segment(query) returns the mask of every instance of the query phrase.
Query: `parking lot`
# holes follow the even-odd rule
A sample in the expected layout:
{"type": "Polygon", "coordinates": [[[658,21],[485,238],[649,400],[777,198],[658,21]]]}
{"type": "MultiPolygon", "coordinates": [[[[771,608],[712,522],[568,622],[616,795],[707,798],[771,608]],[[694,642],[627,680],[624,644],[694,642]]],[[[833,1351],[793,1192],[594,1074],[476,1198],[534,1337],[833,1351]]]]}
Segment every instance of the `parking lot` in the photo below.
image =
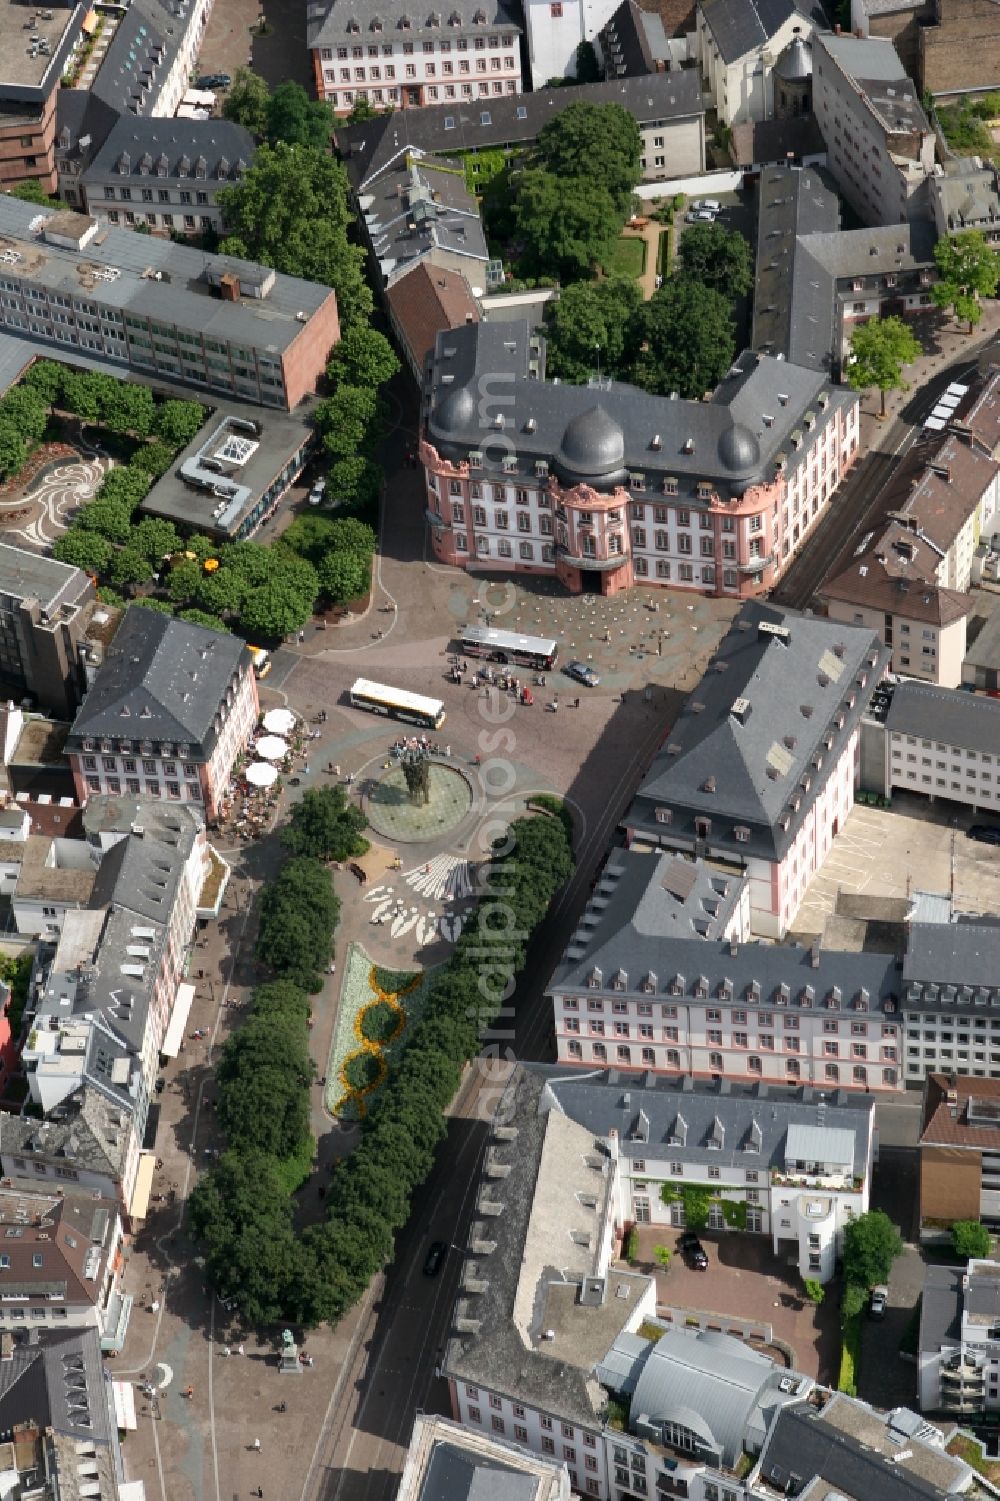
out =
{"type": "Polygon", "coordinates": [[[853,809],[821,869],[808,888],[792,927],[797,935],[819,935],[836,907],[839,892],[857,895],[867,893],[874,898],[905,898],[919,891],[953,892],[957,909],[981,914],[1000,910],[1000,850],[968,839],[966,831],[972,823],[992,821],[948,802],[934,802],[897,791],[888,810],[857,805],[853,809]]]}

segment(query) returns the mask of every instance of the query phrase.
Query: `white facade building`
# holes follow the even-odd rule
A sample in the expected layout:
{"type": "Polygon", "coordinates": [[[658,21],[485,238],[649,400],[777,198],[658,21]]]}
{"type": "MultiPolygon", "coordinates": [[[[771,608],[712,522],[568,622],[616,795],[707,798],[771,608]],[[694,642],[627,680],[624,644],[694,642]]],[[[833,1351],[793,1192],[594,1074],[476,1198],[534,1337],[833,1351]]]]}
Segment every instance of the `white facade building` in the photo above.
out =
{"type": "Polygon", "coordinates": [[[521,25],[503,0],[460,0],[429,12],[410,6],[406,0],[386,0],[361,18],[347,0],[335,0],[328,6],[318,3],[310,6],[308,39],[318,97],[331,104],[336,114],[345,116],[362,100],[377,110],[398,109],[452,101],[486,100],[521,92],[522,86],[520,51],[521,25]]]}
{"type": "Polygon", "coordinates": [[[695,51],[702,76],[722,122],[730,126],[752,120],[770,119],[775,115],[773,72],[775,60],[796,37],[808,40],[816,26],[825,24],[820,12],[804,0],[800,9],[791,0],[766,6],[747,4],[745,0],[700,0],[696,7],[695,51]]]}
{"type": "Polygon", "coordinates": [[[922,1411],[963,1419],[1000,1411],[1000,1263],[987,1259],[970,1259],[966,1266],[927,1266],[922,1299],[918,1364],[919,1405],[922,1411]]]}
{"type": "Polygon", "coordinates": [[[621,0],[524,0],[524,7],[531,85],[533,90],[541,89],[551,78],[576,77],[576,49],[584,40],[593,42],[617,8],[621,0]]]}

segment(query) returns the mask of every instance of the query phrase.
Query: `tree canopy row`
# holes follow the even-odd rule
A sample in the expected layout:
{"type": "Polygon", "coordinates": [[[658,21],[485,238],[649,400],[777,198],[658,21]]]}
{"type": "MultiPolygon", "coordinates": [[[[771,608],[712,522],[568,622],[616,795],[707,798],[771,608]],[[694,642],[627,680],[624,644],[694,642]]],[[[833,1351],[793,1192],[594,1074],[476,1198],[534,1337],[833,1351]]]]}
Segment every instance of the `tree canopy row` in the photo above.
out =
{"type": "Polygon", "coordinates": [[[219,1117],[230,1136],[224,1157],[198,1184],[191,1201],[192,1226],[203,1244],[209,1281],[252,1323],[281,1320],[310,1327],[342,1318],[393,1254],[395,1234],[408,1222],[413,1197],[427,1178],[446,1127],[444,1112],[459,1087],[464,1066],[477,1055],[525,963],[530,937],[573,868],[569,814],[516,819],[483,873],[477,920],[469,925],[431,986],[422,1015],[385,1086],[375,1096],[352,1155],[336,1165],[327,1196],[326,1221],[296,1232],[292,1193],[309,1139],[304,1104],[312,1068],[300,1046],[308,1012],[308,996],[332,941],[329,877],[321,865],[301,855],[290,859],[263,898],[258,956],[273,967],[276,980],[255,992],[247,1041],[229,1043],[220,1076],[226,1098],[219,1117]],[[281,1057],[281,1081],[274,1080],[273,1058],[281,1057]],[[267,1078],[259,1085],[255,1074],[267,1068],[267,1078]]]}

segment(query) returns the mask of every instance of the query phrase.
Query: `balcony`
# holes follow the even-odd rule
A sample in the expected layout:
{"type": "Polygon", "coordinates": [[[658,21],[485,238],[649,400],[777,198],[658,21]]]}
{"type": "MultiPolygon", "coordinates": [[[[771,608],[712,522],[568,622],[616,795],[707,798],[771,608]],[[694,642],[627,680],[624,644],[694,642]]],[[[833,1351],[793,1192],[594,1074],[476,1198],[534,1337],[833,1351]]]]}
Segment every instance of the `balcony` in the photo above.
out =
{"type": "Polygon", "coordinates": [[[607,557],[602,557],[574,554],[568,546],[559,544],[556,548],[557,557],[562,560],[583,571],[605,572],[617,569],[625,565],[627,561],[625,554],[618,554],[607,557]]]}

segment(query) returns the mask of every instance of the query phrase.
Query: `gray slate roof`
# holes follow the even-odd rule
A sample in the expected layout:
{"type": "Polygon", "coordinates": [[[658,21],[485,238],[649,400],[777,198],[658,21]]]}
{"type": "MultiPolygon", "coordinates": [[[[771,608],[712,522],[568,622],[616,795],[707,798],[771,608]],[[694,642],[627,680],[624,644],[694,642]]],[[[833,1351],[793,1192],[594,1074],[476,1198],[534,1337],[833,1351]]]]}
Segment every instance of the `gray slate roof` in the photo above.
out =
{"type": "Polygon", "coordinates": [[[750,52],[764,48],[795,10],[802,14],[805,30],[810,26],[822,27],[828,24],[821,5],[804,0],[796,5],[793,0],[699,0],[699,6],[725,63],[733,63],[750,52]]]}
{"type": "Polygon", "coordinates": [[[0,542],[0,594],[10,596],[18,600],[36,598],[43,610],[51,614],[66,604],[75,604],[89,586],[88,576],[82,570],[44,555],[28,551],[24,548],[0,542]]]}
{"type": "Polygon", "coordinates": [[[1000,175],[995,164],[972,157],[962,157],[945,163],[930,180],[929,186],[932,201],[936,201],[940,218],[949,233],[978,228],[995,231],[1000,220],[1000,175]]]}
{"type": "Polygon", "coordinates": [[[792,842],[865,708],[889,657],[873,631],[784,610],[766,602],[746,602],[671,729],[666,746],[657,754],[623,821],[628,829],[683,847],[695,847],[695,817],[711,819],[708,850],[778,860],[792,842]],[[669,823],[657,818],[657,810],[669,810],[669,823]],[[747,830],[747,838],[737,839],[735,829],[747,830]]]}
{"type": "Polygon", "coordinates": [[[394,163],[368,181],[357,202],[368,240],[387,286],[392,284],[422,261],[440,252],[467,262],[467,276],[482,283],[489,254],[476,198],[467,189],[461,163],[442,159],[419,160],[403,151],[394,163]]]}
{"type": "Polygon", "coordinates": [[[119,119],[117,112],[90,90],[60,88],[56,97],[56,133],[55,156],[57,166],[66,161],[76,161],[81,167],[91,160],[119,119]]]}
{"type": "Polygon", "coordinates": [[[805,1088],[776,1088],[671,1078],[660,1075],[621,1074],[616,1071],[582,1072],[576,1068],[538,1068],[547,1078],[540,1108],[556,1108],[600,1138],[607,1138],[612,1128],[618,1131],[618,1151],[623,1157],[650,1160],[670,1159],[687,1163],[784,1171],[790,1135],[805,1128],[823,1133],[816,1145],[848,1151],[844,1159],[815,1152],[809,1160],[851,1160],[855,1177],[866,1175],[874,1101],[843,1091],[823,1095],[805,1088]],[[708,1141],[722,1128],[722,1145],[710,1148],[708,1141]]]}
{"type": "MultiPolygon", "coordinates": [[[[427,438],[445,458],[463,460],[484,443],[478,390],[483,379],[504,381],[504,421],[517,471],[534,478],[538,461],[544,461],[565,483],[587,482],[600,491],[628,484],[631,472],[646,475],[645,488],[632,491],[642,501],[668,477],[677,480],[679,495],[697,509],[697,483],[707,479],[723,499],[741,495],[754,483],[771,483],[779,455],[786,460],[789,475],[806,459],[807,447],[794,448],[790,439],[810,409],[819,429],[857,398],[843,388],[830,388],[822,375],[770,357],[743,353],[707,401],[670,400],[613,381],[599,390],[543,380],[545,341],[522,321],[482,323],[441,333],[437,342],[428,392],[427,438]]],[[[484,471],[493,462],[500,469],[495,455],[484,459],[484,471]]]]}
{"type": "Polygon", "coordinates": [[[761,1474],[769,1485],[791,1497],[797,1497],[815,1476],[821,1476],[829,1488],[856,1501],[941,1501],[944,1496],[963,1489],[969,1478],[968,1467],[899,1429],[895,1442],[887,1437],[892,1430],[865,1405],[838,1395],[830,1400],[823,1412],[805,1402],[786,1406],[779,1414],[766,1441],[761,1458],[761,1474]],[[870,1440],[881,1429],[882,1444],[876,1447],[850,1431],[855,1426],[870,1440]],[[887,1462],[888,1453],[899,1453],[900,1463],[887,1462]]]}
{"type": "Polygon", "coordinates": [[[641,77],[472,101],[461,101],[393,112],[360,124],[339,126],[335,138],[352,184],[359,190],[409,147],[434,155],[529,145],[546,124],[570,105],[583,102],[594,105],[617,104],[631,113],[640,125],[704,114],[697,69],[689,69],[641,77]]]}
{"type": "Polygon", "coordinates": [[[256,151],[253,138],[244,127],[221,118],[206,120],[123,117],[118,121],[81,176],[84,185],[114,177],[115,181],[131,182],[138,177],[147,186],[183,183],[189,187],[206,186],[212,191],[238,181],[237,166],[250,167],[256,151]],[[200,161],[204,162],[205,176],[202,181],[196,177],[196,165],[200,161]],[[124,174],[119,170],[127,158],[128,169],[124,174]],[[140,170],[145,159],[146,170],[140,170]],[[179,173],[183,164],[184,176],[179,173]]]}
{"type": "MultiPolygon", "coordinates": [[[[15,1338],[12,1360],[0,1362],[0,1427],[5,1434],[20,1423],[37,1424],[42,1431],[50,1426],[57,1434],[87,1442],[109,1457],[118,1450],[109,1407],[109,1390],[102,1363],[98,1332],[92,1328],[75,1330],[21,1330],[15,1338]]],[[[72,1484],[79,1476],[69,1472],[64,1478],[72,1484]]],[[[101,1495],[113,1494],[102,1487],[101,1495]]]]}
{"type": "Polygon", "coordinates": [[[190,0],[177,0],[176,5],[161,4],[159,0],[132,0],[131,6],[120,14],[119,22],[91,88],[96,96],[120,114],[140,115],[149,113],[159,88],[170,70],[180,48],[189,15],[190,0]]]}
{"type": "Polygon", "coordinates": [[[419,1501],[532,1501],[538,1490],[538,1481],[534,1475],[519,1472],[498,1460],[465,1450],[455,1443],[439,1442],[434,1445],[421,1487],[419,1501]]]}
{"type": "Polygon", "coordinates": [[[1000,701],[965,691],[905,680],[895,684],[885,721],[888,733],[912,736],[964,750],[1000,755],[1000,701]]]}
{"type": "MultiPolygon", "coordinates": [[[[609,1272],[607,1298],[601,1305],[586,1307],[577,1302],[577,1285],[565,1277],[565,1261],[582,1249],[566,1242],[551,1249],[551,1265],[531,1224],[550,1116],[539,1112],[544,1076],[516,1066],[496,1112],[502,1138],[494,1129],[489,1162],[500,1174],[481,1178],[478,1202],[502,1202],[500,1214],[473,1213],[463,1282],[452,1323],[453,1332],[440,1365],[447,1376],[497,1392],[570,1422],[599,1430],[603,1394],[592,1372],[621,1332],[637,1299],[649,1288],[649,1279],[631,1273],[609,1272]],[[523,1333],[514,1318],[527,1310],[528,1322],[523,1333]],[[550,1328],[557,1336],[550,1341],[540,1338],[550,1328]],[[523,1261],[530,1244],[532,1264],[523,1261]]],[[[577,1178],[587,1169],[597,1188],[602,1182],[601,1168],[587,1166],[607,1161],[603,1150],[578,1128],[573,1144],[577,1178]]],[[[540,1201],[536,1207],[543,1216],[548,1206],[540,1201]]]]}
{"type": "Polygon", "coordinates": [[[355,44],[377,37],[381,41],[444,39],[480,34],[497,29],[521,34],[520,11],[502,0],[448,0],[442,4],[425,5],[422,0],[375,0],[371,6],[359,6],[355,0],[334,0],[328,5],[322,0],[311,0],[307,5],[307,44],[309,48],[336,46],[350,37],[355,44]],[[371,24],[377,18],[381,25],[377,30],[371,24]]]}
{"type": "Polygon", "coordinates": [[[235,675],[249,667],[249,651],[240,639],[136,607],[127,612],[73,724],[67,744],[71,750],[80,750],[83,739],[108,737],[188,744],[193,749],[189,759],[206,759],[214,742],[213,721],[235,675]]]}

